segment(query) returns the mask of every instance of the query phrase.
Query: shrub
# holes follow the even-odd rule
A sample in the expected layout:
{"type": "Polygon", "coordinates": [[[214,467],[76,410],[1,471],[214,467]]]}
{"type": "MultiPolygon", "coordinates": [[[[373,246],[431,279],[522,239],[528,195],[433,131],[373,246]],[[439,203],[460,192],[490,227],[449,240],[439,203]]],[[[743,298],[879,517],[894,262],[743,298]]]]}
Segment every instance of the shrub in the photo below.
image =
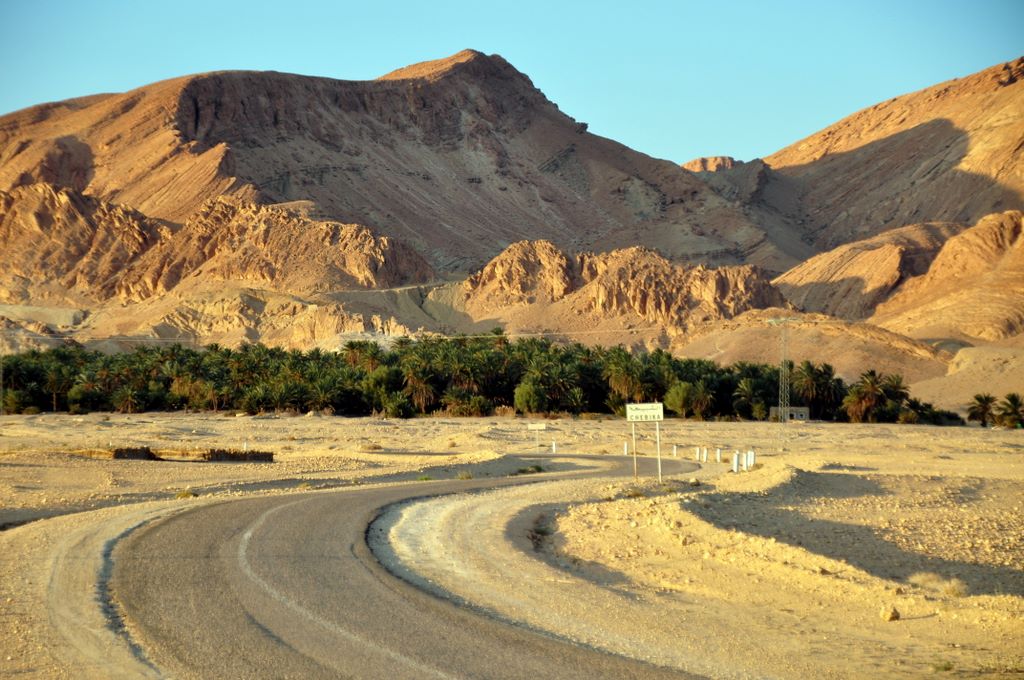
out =
{"type": "Polygon", "coordinates": [[[548,407],[548,402],[546,392],[539,383],[530,377],[526,377],[515,389],[514,394],[514,404],[517,411],[524,413],[540,413],[546,411],[548,407]]]}
{"type": "Polygon", "coordinates": [[[116,460],[160,460],[147,445],[143,447],[122,447],[113,449],[111,457],[116,460]]]}
{"type": "Polygon", "coordinates": [[[211,449],[199,455],[203,461],[223,462],[273,462],[274,453],[265,451],[251,450],[223,449],[211,449]]]}

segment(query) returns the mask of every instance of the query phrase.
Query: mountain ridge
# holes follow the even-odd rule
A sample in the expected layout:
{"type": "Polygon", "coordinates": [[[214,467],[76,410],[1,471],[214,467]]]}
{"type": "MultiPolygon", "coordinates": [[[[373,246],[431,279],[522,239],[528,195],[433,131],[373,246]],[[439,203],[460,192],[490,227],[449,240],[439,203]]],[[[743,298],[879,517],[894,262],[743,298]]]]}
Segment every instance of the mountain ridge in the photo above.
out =
{"type": "Polygon", "coordinates": [[[1024,208],[1024,59],[871,106],[763,159],[704,158],[682,165],[656,159],[589,132],[500,56],[467,51],[411,65],[363,82],[265,71],[218,71],[174,78],[131,90],[39,105],[0,116],[0,303],[7,303],[4,329],[50,329],[87,338],[126,334],[234,343],[264,341],[299,347],[334,347],[346,337],[388,337],[393,334],[478,332],[500,324],[510,331],[548,333],[561,338],[726,356],[760,356],[776,340],[764,315],[836,315],[828,324],[813,319],[793,328],[809,347],[841,353],[843,333],[857,341],[843,365],[852,371],[873,359],[931,382],[956,361],[961,373],[987,364],[925,347],[977,349],[999,342],[1001,359],[1014,351],[1024,323],[1014,305],[1022,282],[1015,212],[1024,208]],[[965,294],[983,302],[965,333],[954,323],[965,294]],[[952,275],[966,261],[977,285],[952,275]],[[983,258],[981,241],[1004,244],[983,258]],[[709,340],[712,327],[726,334],[709,340]]]}

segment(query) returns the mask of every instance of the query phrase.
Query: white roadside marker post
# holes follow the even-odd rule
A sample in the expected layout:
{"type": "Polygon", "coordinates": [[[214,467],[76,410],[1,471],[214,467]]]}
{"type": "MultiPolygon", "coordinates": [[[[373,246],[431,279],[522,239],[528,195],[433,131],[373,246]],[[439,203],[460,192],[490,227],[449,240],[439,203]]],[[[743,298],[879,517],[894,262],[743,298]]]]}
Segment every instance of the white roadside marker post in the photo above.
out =
{"type": "Polygon", "coordinates": [[[695,456],[694,460],[698,462],[700,462],[700,458],[701,450],[699,446],[695,448],[695,456]]]}
{"type": "Polygon", "coordinates": [[[721,463],[721,456],[722,452],[721,448],[716,448],[716,463],[721,463]]]}
{"type": "Polygon", "coordinates": [[[673,457],[677,457],[677,445],[673,444],[672,450],[673,454],[673,457]]]}
{"type": "Polygon", "coordinates": [[[557,454],[557,448],[556,441],[552,440],[551,444],[552,454],[557,454]]]}
{"type": "Polygon", "coordinates": [[[739,473],[739,453],[734,451],[732,462],[732,473],[739,473]]]}
{"type": "Polygon", "coordinates": [[[624,450],[624,456],[628,456],[629,454],[629,446],[628,441],[627,441],[623,443],[624,447],[623,452],[624,450]]]}
{"type": "Polygon", "coordinates": [[[753,469],[755,463],[756,455],[754,450],[748,450],[747,455],[747,465],[748,469],[753,469]]]}

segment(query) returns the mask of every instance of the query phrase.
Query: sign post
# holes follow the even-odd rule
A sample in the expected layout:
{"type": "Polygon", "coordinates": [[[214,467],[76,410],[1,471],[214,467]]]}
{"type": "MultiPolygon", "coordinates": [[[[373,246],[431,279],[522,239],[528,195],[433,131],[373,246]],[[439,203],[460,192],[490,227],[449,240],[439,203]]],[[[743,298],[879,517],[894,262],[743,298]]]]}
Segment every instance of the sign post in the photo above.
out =
{"type": "Polygon", "coordinates": [[[660,435],[660,421],[655,421],[656,429],[656,445],[657,455],[658,477],[659,484],[662,483],[662,467],[661,458],[660,435]]]}
{"type": "Polygon", "coordinates": [[[636,479],[638,475],[637,468],[636,433],[636,422],[654,422],[656,426],[656,438],[659,484],[662,480],[660,437],[660,423],[664,418],[663,404],[659,402],[653,403],[627,404],[626,409],[627,421],[631,423],[633,435],[634,473],[636,479]]]}
{"type": "Polygon", "coordinates": [[[634,466],[634,480],[636,481],[638,478],[637,449],[636,444],[636,427],[635,422],[631,423],[632,429],[633,458],[634,466]]]}
{"type": "Polygon", "coordinates": [[[546,423],[536,423],[534,424],[528,424],[528,431],[534,431],[535,435],[535,449],[540,449],[539,438],[539,432],[546,430],[546,423]]]}

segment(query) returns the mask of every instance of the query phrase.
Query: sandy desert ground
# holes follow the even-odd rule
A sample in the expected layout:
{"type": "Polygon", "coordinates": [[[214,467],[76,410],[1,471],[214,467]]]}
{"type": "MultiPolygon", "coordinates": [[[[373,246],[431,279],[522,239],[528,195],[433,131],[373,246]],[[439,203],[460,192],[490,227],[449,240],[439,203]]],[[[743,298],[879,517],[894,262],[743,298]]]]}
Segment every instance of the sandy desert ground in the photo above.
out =
{"type": "MultiPolygon", "coordinates": [[[[400,515],[391,529],[399,568],[423,574],[443,592],[500,615],[601,648],[717,677],[864,677],[933,675],[1020,677],[1024,663],[1024,432],[886,425],[794,425],[666,421],[663,430],[663,454],[692,458],[694,445],[759,451],[757,467],[736,475],[711,462],[693,474],[665,480],[563,480],[558,472],[571,464],[545,464],[552,482],[433,502],[445,516],[466,519],[483,503],[504,513],[488,534],[471,541],[474,523],[465,520],[463,534],[447,541],[445,521],[423,520],[402,535],[400,515]],[[493,582],[467,568],[445,574],[439,552],[472,543],[482,552],[513,554],[520,576],[536,579],[522,591],[547,602],[528,606],[512,597],[501,572],[493,582]],[[402,553],[411,535],[424,548],[402,553]]],[[[130,510],[171,507],[256,494],[341,490],[356,484],[417,483],[422,478],[505,476],[526,465],[521,457],[536,451],[526,420],[513,418],[388,420],[207,414],[45,415],[0,417],[0,603],[0,676],[74,677],[49,622],[46,601],[47,570],[68,531],[89,523],[113,521],[130,510]],[[213,463],[95,459],[72,454],[75,450],[144,445],[179,455],[214,446],[271,450],[275,463],[213,463]]],[[[629,431],[623,420],[548,419],[541,446],[557,441],[558,452],[621,455],[629,431]]],[[[654,455],[653,427],[641,430],[640,452],[654,455]]]]}

